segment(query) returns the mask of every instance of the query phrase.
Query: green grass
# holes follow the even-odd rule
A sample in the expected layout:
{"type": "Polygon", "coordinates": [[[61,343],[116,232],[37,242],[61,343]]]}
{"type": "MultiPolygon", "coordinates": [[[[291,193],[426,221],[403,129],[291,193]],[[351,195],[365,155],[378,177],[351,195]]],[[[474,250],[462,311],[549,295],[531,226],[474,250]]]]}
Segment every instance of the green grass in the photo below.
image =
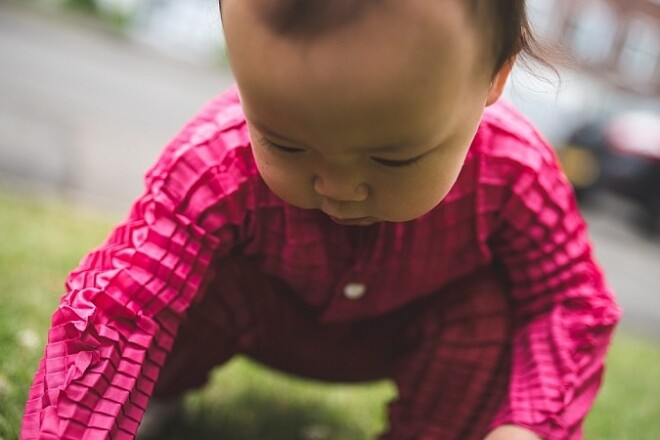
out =
{"type": "Polygon", "coordinates": [[[660,439],[660,345],[644,338],[636,337],[620,332],[616,337],[609,354],[605,382],[594,408],[586,423],[585,439],[640,440],[651,440],[660,439]]]}
{"type": "MultiPolygon", "coordinates": [[[[41,356],[50,317],[62,292],[65,277],[87,251],[101,242],[118,216],[107,217],[75,209],[70,206],[37,198],[23,198],[0,193],[0,440],[17,439],[24,402],[34,371],[41,356]]],[[[211,382],[204,390],[190,394],[186,400],[185,412],[179,420],[174,420],[169,439],[288,440],[371,439],[385,427],[385,403],[394,397],[394,388],[387,382],[362,385],[331,385],[299,380],[258,366],[245,359],[236,359],[224,368],[217,370],[211,382]]],[[[604,440],[654,440],[660,437],[660,346],[642,338],[620,332],[610,353],[606,381],[595,407],[587,422],[585,439],[604,440]]]]}

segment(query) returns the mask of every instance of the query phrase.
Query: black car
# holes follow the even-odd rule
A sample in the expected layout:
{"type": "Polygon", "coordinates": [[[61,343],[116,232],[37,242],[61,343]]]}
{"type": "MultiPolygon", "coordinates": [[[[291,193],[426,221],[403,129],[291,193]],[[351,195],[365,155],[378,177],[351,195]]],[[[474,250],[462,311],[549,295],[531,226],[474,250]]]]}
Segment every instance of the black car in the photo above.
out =
{"type": "Polygon", "coordinates": [[[604,120],[592,122],[581,126],[571,134],[568,141],[557,151],[565,172],[575,189],[579,201],[588,201],[597,191],[610,191],[636,202],[642,209],[641,225],[649,232],[659,232],[660,224],[660,113],[638,111],[622,113],[604,120]]]}

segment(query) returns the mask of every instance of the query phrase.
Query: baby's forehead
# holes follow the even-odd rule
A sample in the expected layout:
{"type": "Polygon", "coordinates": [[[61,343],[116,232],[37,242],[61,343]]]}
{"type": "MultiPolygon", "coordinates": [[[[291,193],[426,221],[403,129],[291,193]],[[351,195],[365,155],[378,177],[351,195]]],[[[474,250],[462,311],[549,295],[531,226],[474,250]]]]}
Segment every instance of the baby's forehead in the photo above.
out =
{"type": "Polygon", "coordinates": [[[249,2],[260,15],[264,23],[278,33],[296,37],[312,38],[341,28],[364,19],[370,12],[375,11],[392,14],[402,18],[406,18],[401,13],[403,9],[412,6],[417,9],[425,9],[431,13],[438,11],[448,12],[457,6],[461,8],[467,16],[475,18],[493,19],[492,8],[493,0],[382,0],[325,0],[321,1],[299,0],[242,0],[249,2]]]}
{"type": "Polygon", "coordinates": [[[335,0],[325,1],[295,0],[246,0],[252,3],[261,16],[264,24],[272,28],[277,34],[289,36],[293,38],[313,38],[341,28],[353,22],[359,21],[367,10],[376,6],[374,1],[335,0]]]}
{"type": "Polygon", "coordinates": [[[478,42],[481,46],[482,60],[491,62],[496,45],[493,41],[498,26],[494,21],[493,6],[498,1],[486,0],[324,0],[224,0],[225,3],[236,1],[246,2],[246,6],[252,10],[261,25],[276,36],[289,39],[311,47],[315,41],[332,37],[348,29],[368,29],[373,32],[387,32],[387,28],[378,30],[378,26],[363,26],[367,23],[381,22],[384,28],[396,24],[408,26],[421,36],[428,39],[458,40],[457,33],[471,34],[477,32],[479,36],[478,42]],[[455,31],[453,37],[446,36],[451,30],[455,31]]]}

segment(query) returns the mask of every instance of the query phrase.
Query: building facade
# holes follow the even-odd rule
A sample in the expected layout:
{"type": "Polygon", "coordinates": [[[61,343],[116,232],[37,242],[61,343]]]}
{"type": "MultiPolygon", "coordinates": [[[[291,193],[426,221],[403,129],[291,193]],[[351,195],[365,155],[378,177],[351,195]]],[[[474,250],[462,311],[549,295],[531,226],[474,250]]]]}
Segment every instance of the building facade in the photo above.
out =
{"type": "Polygon", "coordinates": [[[568,52],[580,68],[587,70],[617,87],[647,96],[660,96],[660,0],[530,0],[530,15],[541,36],[568,52]]]}

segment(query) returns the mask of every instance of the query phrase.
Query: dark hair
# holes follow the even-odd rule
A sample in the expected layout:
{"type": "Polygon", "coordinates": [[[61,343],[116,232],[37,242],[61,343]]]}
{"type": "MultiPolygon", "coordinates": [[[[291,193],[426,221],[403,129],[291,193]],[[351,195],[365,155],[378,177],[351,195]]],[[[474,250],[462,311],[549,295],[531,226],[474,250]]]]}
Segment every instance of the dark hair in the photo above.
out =
{"type": "Polygon", "coordinates": [[[498,71],[511,57],[518,55],[526,62],[534,61],[554,70],[550,60],[551,56],[547,47],[540,43],[533,30],[527,14],[527,0],[470,0],[473,4],[486,2],[490,11],[484,12],[496,15],[494,34],[494,52],[496,56],[494,60],[494,72],[498,71]]]}
{"type": "MultiPolygon", "coordinates": [[[[278,34],[294,37],[312,38],[359,18],[366,8],[378,6],[379,0],[255,0],[265,22],[278,34]]],[[[493,75],[513,56],[519,55],[526,61],[535,61],[547,66],[552,67],[546,58],[546,50],[539,42],[535,36],[527,16],[527,0],[467,0],[477,20],[482,22],[487,18],[495,18],[485,39],[492,40],[492,48],[494,56],[490,55],[493,65],[493,75]]]]}

